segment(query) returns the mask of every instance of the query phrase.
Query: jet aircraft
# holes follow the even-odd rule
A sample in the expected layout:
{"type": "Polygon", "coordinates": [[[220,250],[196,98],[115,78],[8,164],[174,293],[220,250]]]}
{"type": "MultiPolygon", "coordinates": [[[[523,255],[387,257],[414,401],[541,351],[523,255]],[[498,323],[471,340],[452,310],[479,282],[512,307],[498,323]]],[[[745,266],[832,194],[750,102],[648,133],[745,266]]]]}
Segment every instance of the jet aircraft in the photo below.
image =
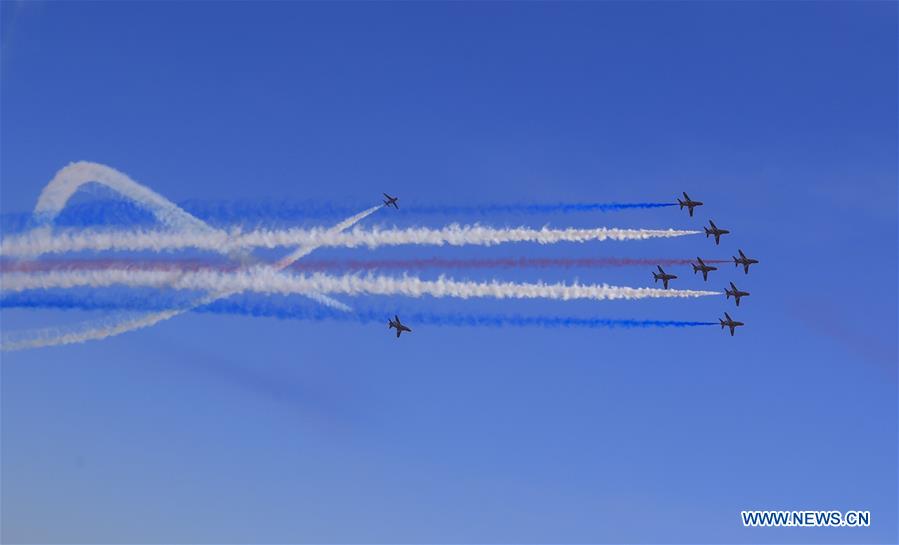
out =
{"type": "Polygon", "coordinates": [[[659,273],[653,272],[654,282],[663,281],[664,289],[668,289],[668,284],[670,280],[678,278],[676,275],[669,274],[664,272],[664,271],[659,264],[658,267],[659,273]]]}
{"type": "Polygon", "coordinates": [[[726,327],[729,327],[731,336],[734,336],[734,332],[736,327],[742,326],[746,325],[742,322],[734,321],[729,315],[729,314],[725,312],[726,319],[719,319],[722,330],[726,327]]]}
{"type": "Polygon", "coordinates": [[[725,289],[726,295],[727,300],[732,296],[735,298],[736,306],[740,306],[740,298],[745,296],[749,296],[750,294],[749,292],[741,291],[737,288],[733,282],[730,283],[731,290],[725,289]]]}
{"type": "Polygon", "coordinates": [[[717,267],[705,264],[701,258],[697,257],[698,264],[691,264],[695,273],[700,271],[702,272],[704,281],[707,281],[708,272],[713,271],[719,269],[717,267]]]}
{"type": "Polygon", "coordinates": [[[396,336],[398,339],[403,331],[410,332],[411,334],[412,330],[408,327],[403,325],[396,314],[394,320],[388,319],[388,329],[392,328],[396,328],[396,336]]]}
{"type": "Polygon", "coordinates": [[[392,197],[388,194],[384,193],[383,194],[386,198],[386,200],[384,200],[384,205],[385,207],[394,206],[397,210],[398,208],[397,202],[398,198],[399,197],[392,197]]]}
{"type": "Polygon", "coordinates": [[[729,230],[721,229],[716,226],[712,220],[709,220],[710,227],[705,227],[705,233],[707,238],[711,235],[715,236],[716,245],[718,245],[720,241],[720,236],[731,233],[729,230]]]}
{"type": "Polygon", "coordinates": [[[684,198],[683,202],[679,197],[677,200],[681,210],[686,206],[687,208],[688,206],[689,216],[693,217],[694,207],[703,205],[703,202],[691,200],[689,196],[683,191],[684,198]]]}
{"type": "Polygon", "coordinates": [[[759,262],[758,260],[746,257],[742,250],[738,250],[740,257],[738,258],[733,256],[735,266],[743,265],[745,274],[748,274],[750,265],[755,264],[759,262]]]}

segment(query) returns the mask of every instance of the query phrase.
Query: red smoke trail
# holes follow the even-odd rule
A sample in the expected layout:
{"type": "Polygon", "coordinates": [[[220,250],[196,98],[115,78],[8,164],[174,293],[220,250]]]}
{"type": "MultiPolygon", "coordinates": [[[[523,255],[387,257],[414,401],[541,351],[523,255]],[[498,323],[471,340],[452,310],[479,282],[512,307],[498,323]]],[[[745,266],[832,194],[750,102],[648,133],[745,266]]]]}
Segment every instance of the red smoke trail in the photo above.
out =
{"type": "MultiPolygon", "coordinates": [[[[669,266],[688,265],[694,261],[690,259],[660,258],[653,259],[635,258],[543,258],[449,259],[435,257],[420,259],[343,260],[317,260],[299,261],[290,266],[289,270],[304,271],[360,271],[383,270],[460,269],[559,268],[590,268],[640,266],[652,267],[656,265],[669,266]]],[[[57,270],[98,270],[111,268],[143,270],[181,270],[188,271],[213,270],[226,272],[235,271],[246,265],[211,259],[137,260],[117,259],[16,261],[3,258],[0,262],[0,272],[45,272],[57,270]]],[[[730,263],[728,260],[713,259],[704,261],[708,264],[730,263]]]]}

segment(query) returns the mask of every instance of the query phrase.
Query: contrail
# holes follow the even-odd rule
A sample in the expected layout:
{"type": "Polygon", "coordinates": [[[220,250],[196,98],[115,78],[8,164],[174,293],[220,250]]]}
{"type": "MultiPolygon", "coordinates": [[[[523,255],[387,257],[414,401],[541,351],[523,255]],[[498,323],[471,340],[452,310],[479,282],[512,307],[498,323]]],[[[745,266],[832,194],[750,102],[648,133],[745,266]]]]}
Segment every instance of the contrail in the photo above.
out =
{"type": "MultiPolygon", "coordinates": [[[[37,226],[33,233],[39,233],[43,236],[51,236],[54,221],[66,206],[73,195],[83,186],[89,183],[97,183],[113,190],[132,201],[135,205],[152,213],[157,221],[176,231],[187,232],[215,237],[227,236],[225,232],[216,229],[188,213],[169,200],[117,170],[105,165],[84,161],[79,161],[68,165],[59,171],[43,189],[33,212],[33,220],[37,226]]],[[[307,295],[320,303],[344,310],[350,310],[347,306],[340,302],[320,294],[307,295]]],[[[226,249],[224,253],[243,262],[251,261],[251,256],[243,249],[226,249]]]]}
{"type": "MultiPolygon", "coordinates": [[[[99,271],[57,271],[42,273],[12,273],[2,276],[2,290],[9,292],[43,289],[90,287],[99,288],[116,286],[165,288],[179,290],[200,290],[212,293],[215,299],[246,291],[269,294],[306,294],[310,293],[356,295],[399,295],[411,297],[429,296],[433,297],[519,299],[541,298],[559,300],[589,299],[600,300],[659,298],[689,298],[721,294],[715,291],[683,290],[611,286],[606,284],[521,283],[492,281],[486,282],[458,281],[442,277],[436,280],[428,280],[407,276],[402,277],[346,275],[334,276],[318,273],[294,276],[284,275],[281,271],[286,260],[276,267],[254,267],[232,273],[222,273],[215,271],[146,271],[122,269],[111,269],[99,271]]],[[[201,305],[211,302],[204,299],[201,305]]]]}
{"type": "Polygon", "coordinates": [[[34,257],[45,254],[86,251],[172,251],[192,248],[220,253],[231,253],[252,248],[274,249],[287,246],[334,247],[354,248],[358,247],[377,248],[382,246],[415,245],[453,246],[476,245],[488,246],[516,242],[528,242],[544,244],[614,240],[640,240],[677,237],[702,233],[698,231],[666,229],[662,230],[643,229],[595,228],[586,229],[516,228],[494,228],[475,225],[462,226],[455,224],[439,229],[423,227],[399,229],[355,229],[349,232],[332,229],[299,229],[240,231],[207,233],[195,232],[142,231],[134,232],[106,231],[63,232],[54,234],[40,230],[5,238],[0,244],[0,256],[34,257]]]}
{"type": "Polygon", "coordinates": [[[552,203],[498,204],[448,205],[422,205],[414,204],[401,208],[413,214],[473,214],[490,215],[507,213],[512,214],[570,213],[579,212],[607,212],[634,209],[650,209],[676,206],[677,203],[643,202],[636,203],[552,203]]]}
{"type": "MultiPolygon", "coordinates": [[[[50,235],[54,222],[78,189],[89,183],[97,183],[107,187],[130,199],[133,204],[152,213],[157,221],[176,231],[184,231],[211,236],[226,236],[225,232],[214,228],[183,210],[174,203],[145,186],[134,181],[128,175],[108,166],[86,161],[79,161],[62,168],[44,188],[34,208],[33,219],[38,226],[37,231],[45,236],[50,235]]],[[[350,310],[341,302],[321,294],[308,294],[309,297],[320,303],[343,310],[350,310]]],[[[252,260],[250,255],[243,249],[228,249],[223,252],[245,263],[252,260]]]]}
{"type": "MultiPolygon", "coordinates": [[[[223,234],[183,210],[167,199],[131,179],[125,174],[104,165],[82,161],[63,168],[46,186],[40,196],[34,211],[35,222],[40,226],[31,232],[50,236],[52,223],[78,188],[87,183],[97,182],[117,191],[153,213],[157,220],[174,229],[189,230],[195,234],[215,237],[223,234]]],[[[34,346],[51,346],[105,338],[153,325],[187,311],[189,308],[167,310],[79,331],[35,340],[34,346]]],[[[285,267],[315,250],[316,246],[307,244],[299,247],[275,265],[285,267]]],[[[343,221],[331,228],[329,232],[346,230],[381,207],[375,206],[343,221]]],[[[345,311],[351,310],[346,305],[321,293],[311,292],[305,295],[318,302],[345,311]]],[[[193,302],[198,306],[231,294],[210,294],[193,302]]],[[[248,256],[241,250],[226,249],[222,252],[242,259],[248,256]]]]}
{"type": "MultiPolygon", "coordinates": [[[[696,260],[687,258],[540,258],[520,257],[498,258],[476,258],[466,259],[430,257],[431,258],[357,260],[353,259],[319,259],[298,261],[286,269],[292,271],[326,271],[429,270],[528,269],[563,268],[594,268],[643,266],[652,267],[656,265],[669,266],[689,265],[696,260]]],[[[122,269],[135,270],[173,270],[184,271],[213,270],[223,272],[238,271],[243,265],[215,258],[199,259],[120,259],[61,259],[20,261],[0,259],[0,273],[81,270],[122,269]]],[[[706,264],[730,263],[725,259],[705,259],[706,264]]]]}
{"type": "MultiPolygon", "coordinates": [[[[364,204],[344,204],[312,202],[290,203],[274,202],[224,202],[190,200],[180,202],[176,206],[193,217],[220,225],[273,225],[279,222],[294,223],[314,218],[344,217],[362,208],[364,204]]],[[[397,211],[391,211],[400,219],[424,216],[480,216],[557,214],[654,209],[676,206],[676,203],[651,202],[621,203],[551,203],[473,204],[469,205],[433,204],[411,202],[405,204],[397,211]]],[[[55,225],[70,227],[106,226],[133,226],[149,223],[145,206],[140,206],[128,201],[113,199],[101,199],[93,202],[70,204],[64,207],[56,205],[55,225]]],[[[8,213],[0,216],[0,228],[9,233],[26,229],[33,222],[31,214],[8,213]]],[[[83,168],[85,180],[90,177],[83,168]]]]}
{"type": "MultiPolygon", "coordinates": [[[[24,344],[17,344],[15,349],[34,348],[85,342],[92,340],[100,340],[131,331],[151,326],[194,309],[238,293],[243,290],[226,288],[212,293],[209,289],[209,294],[192,301],[188,304],[178,308],[169,309],[152,314],[123,320],[95,327],[90,325],[65,332],[50,330],[42,330],[24,344]]],[[[279,261],[274,267],[264,267],[268,274],[280,275],[280,271],[317,249],[313,244],[299,247],[279,261]]],[[[329,230],[338,232],[350,227],[381,208],[381,206],[374,206],[339,223],[329,230]]],[[[304,294],[320,302],[334,301],[319,291],[312,289],[304,294]]],[[[337,302],[338,305],[342,305],[342,310],[350,310],[344,304],[337,302]]],[[[1,283],[0,288],[6,289],[6,283],[1,283]]]]}
{"type": "MultiPolygon", "coordinates": [[[[402,310],[404,321],[419,326],[497,327],[590,328],[683,328],[718,325],[716,322],[666,320],[643,320],[541,315],[532,316],[488,314],[435,313],[402,310]]],[[[339,312],[325,307],[304,305],[285,301],[280,304],[270,300],[244,300],[220,300],[205,306],[192,308],[192,312],[227,314],[282,319],[316,321],[328,320],[366,324],[384,322],[394,311],[371,309],[350,313],[339,312]]],[[[142,296],[118,296],[113,299],[75,296],[64,294],[29,293],[0,297],[0,308],[37,309],[41,308],[119,311],[152,310],[179,307],[179,301],[167,298],[150,298],[142,296]]],[[[25,335],[3,334],[2,349],[9,351],[43,346],[47,339],[60,334],[58,330],[25,331],[25,335]]],[[[62,333],[65,338],[80,338],[84,333],[73,330],[62,333]]]]}
{"type": "MultiPolygon", "coordinates": [[[[61,170],[43,190],[34,211],[35,220],[39,227],[31,231],[30,235],[52,237],[51,230],[52,222],[80,186],[90,182],[98,182],[115,190],[151,211],[161,223],[175,229],[186,229],[196,235],[219,237],[224,233],[214,229],[182,210],[160,195],[132,180],[122,173],[103,165],[86,162],[78,162],[70,165],[61,170]]],[[[152,314],[65,334],[35,340],[32,346],[51,346],[106,338],[129,331],[153,325],[187,311],[189,307],[167,310],[152,314]]],[[[330,233],[344,231],[380,208],[376,206],[344,220],[325,232],[330,233]]],[[[276,266],[283,268],[318,248],[313,244],[303,244],[279,262],[276,266]]],[[[317,301],[342,310],[350,310],[347,306],[322,294],[312,291],[307,296],[317,301]]],[[[211,293],[193,302],[196,307],[207,304],[232,293],[211,293]]],[[[236,251],[229,248],[221,251],[234,256],[236,251]]]]}
{"type": "Polygon", "coordinates": [[[66,205],[68,201],[80,187],[88,183],[99,183],[121,194],[152,213],[159,222],[168,227],[180,230],[192,230],[202,232],[216,232],[213,228],[185,211],[164,197],[131,179],[125,174],[105,165],[84,161],[70,164],[59,171],[43,190],[34,209],[33,216],[37,225],[50,225],[66,205]]]}
{"type": "MultiPolygon", "coordinates": [[[[6,237],[0,242],[0,255],[17,257],[90,250],[165,251],[189,248],[213,251],[234,257],[247,256],[250,249],[292,246],[295,250],[271,266],[245,266],[232,274],[213,271],[175,272],[175,280],[159,277],[173,271],[106,270],[101,272],[55,271],[32,275],[29,281],[11,274],[2,277],[3,290],[27,289],[28,282],[48,285],[80,282],[74,275],[88,276],[87,285],[100,285],[110,280],[115,285],[140,285],[138,281],[163,282],[161,286],[177,289],[201,289],[209,293],[180,306],[83,330],[64,332],[56,330],[27,341],[27,347],[49,346],[104,338],[151,325],[190,310],[222,303],[220,299],[251,289],[269,293],[299,293],[329,304],[342,306],[323,293],[370,294],[397,293],[410,296],[526,298],[543,297],[562,300],[577,298],[606,299],[656,297],[693,297],[717,292],[655,293],[663,290],[606,286],[458,282],[443,278],[433,282],[410,278],[311,275],[290,277],[280,273],[320,246],[369,247],[409,244],[448,245],[492,245],[510,242],[534,242],[544,244],[598,240],[634,240],[701,233],[694,231],[624,229],[544,229],[518,228],[495,229],[487,227],[451,225],[442,229],[423,228],[345,231],[380,207],[373,207],[328,229],[261,229],[245,232],[238,228],[216,229],[118,171],[97,163],[78,162],[61,169],[41,194],[34,212],[34,229],[22,235],[6,237]],[[122,194],[150,213],[169,230],[128,232],[92,231],[52,233],[52,225],[72,196],[84,183],[98,182],[122,194]]],[[[586,205],[523,205],[517,211],[540,213],[550,211],[587,211],[586,205]]],[[[604,210],[661,207],[670,203],[609,203],[604,210]]],[[[513,211],[479,206],[482,212],[496,213],[513,211]]]]}

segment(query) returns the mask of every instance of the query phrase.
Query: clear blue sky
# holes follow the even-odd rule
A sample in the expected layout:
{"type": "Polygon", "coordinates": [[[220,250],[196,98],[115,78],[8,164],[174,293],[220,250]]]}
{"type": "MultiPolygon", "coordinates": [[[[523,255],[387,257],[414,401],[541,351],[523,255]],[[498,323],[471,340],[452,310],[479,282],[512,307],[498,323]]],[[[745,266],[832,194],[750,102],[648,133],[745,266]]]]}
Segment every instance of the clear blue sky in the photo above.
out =
{"type": "MultiPolygon", "coordinates": [[[[747,277],[727,265],[712,279],[716,290],[732,279],[752,293],[738,311],[724,297],[692,301],[611,302],[371,301],[411,309],[714,321],[725,309],[748,324],[733,339],[714,327],[685,330],[587,330],[420,328],[398,341],[381,325],[300,322],[195,314],[99,343],[2,354],[2,538],[4,542],[437,542],[896,543],[897,523],[897,3],[854,2],[409,4],[2,2],[1,212],[27,212],[52,174],[72,160],[91,160],[117,167],[171,199],[365,201],[385,190],[420,203],[670,201],[683,189],[706,203],[692,220],[676,209],[518,218],[528,224],[696,228],[710,217],[734,232],[718,248],[701,236],[665,241],[463,249],[320,251],[318,257],[636,256],[729,258],[739,246],[762,261],[747,277]],[[869,509],[873,525],[866,529],[743,529],[741,509],[869,509]]],[[[471,278],[564,279],[649,286],[648,269],[472,273],[471,278]]],[[[1,313],[5,330],[94,318],[95,313],[14,310],[1,313]]],[[[683,266],[679,287],[704,285],[683,266]]],[[[365,225],[391,224],[385,209],[365,225]]],[[[421,218],[422,225],[438,226],[447,218],[421,218]]]]}

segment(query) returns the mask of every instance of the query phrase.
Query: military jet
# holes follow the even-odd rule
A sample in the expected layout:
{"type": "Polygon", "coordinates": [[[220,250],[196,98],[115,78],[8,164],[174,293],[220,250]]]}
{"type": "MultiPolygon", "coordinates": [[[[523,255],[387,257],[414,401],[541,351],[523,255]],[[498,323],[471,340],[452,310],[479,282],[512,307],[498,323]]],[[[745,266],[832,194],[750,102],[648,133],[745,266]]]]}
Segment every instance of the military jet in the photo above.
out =
{"type": "Polygon", "coordinates": [[[742,250],[738,250],[740,257],[738,258],[733,256],[735,266],[743,265],[745,274],[748,274],[750,265],[755,264],[760,261],[746,257],[742,250]]]}
{"type": "Polygon", "coordinates": [[[703,205],[703,202],[691,200],[687,194],[684,191],[683,193],[685,200],[682,201],[679,197],[677,200],[681,210],[686,206],[687,208],[688,206],[689,216],[693,217],[694,207],[703,205]]]}
{"type": "Polygon", "coordinates": [[[729,230],[721,229],[716,226],[712,220],[709,220],[710,227],[705,227],[705,233],[707,238],[711,235],[715,236],[716,245],[718,245],[720,241],[720,236],[731,233],[729,230]]]}
{"type": "Polygon", "coordinates": [[[653,272],[654,282],[663,281],[664,289],[668,289],[668,284],[670,280],[678,278],[676,275],[669,274],[664,272],[660,265],[656,267],[658,267],[659,273],[653,272]]]}
{"type": "Polygon", "coordinates": [[[397,202],[398,198],[399,197],[392,197],[388,194],[384,193],[383,194],[386,198],[386,200],[384,200],[384,205],[385,207],[394,206],[397,210],[398,208],[397,202]]]}
{"type": "Polygon", "coordinates": [[[399,319],[397,314],[394,320],[388,320],[388,329],[392,328],[396,328],[396,336],[398,339],[403,331],[412,332],[410,328],[402,324],[399,319]]]}
{"type": "Polygon", "coordinates": [[[691,264],[693,268],[694,274],[702,270],[704,281],[707,281],[707,276],[710,271],[718,270],[717,267],[705,264],[701,258],[697,257],[698,264],[691,264]]]}
{"type": "Polygon", "coordinates": [[[742,326],[746,325],[742,322],[734,321],[729,315],[729,314],[725,312],[726,319],[719,319],[722,330],[726,327],[729,327],[731,336],[734,336],[734,332],[736,327],[742,326]]]}
{"type": "Polygon", "coordinates": [[[726,295],[727,300],[732,296],[735,298],[736,306],[739,306],[741,297],[750,295],[750,293],[748,292],[741,291],[735,286],[733,282],[730,283],[731,290],[725,289],[726,295]]]}

